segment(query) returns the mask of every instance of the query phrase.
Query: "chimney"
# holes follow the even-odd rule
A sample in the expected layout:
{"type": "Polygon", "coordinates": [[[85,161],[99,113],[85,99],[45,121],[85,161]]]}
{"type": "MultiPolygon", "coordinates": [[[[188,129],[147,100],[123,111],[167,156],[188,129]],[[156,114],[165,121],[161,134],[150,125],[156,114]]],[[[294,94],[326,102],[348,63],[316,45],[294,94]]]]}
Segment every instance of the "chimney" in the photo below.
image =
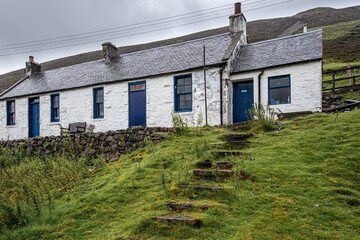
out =
{"type": "Polygon", "coordinates": [[[242,3],[238,2],[236,3],[235,4],[235,10],[234,15],[233,15],[229,17],[230,21],[230,32],[234,34],[241,32],[243,33],[241,38],[245,45],[247,43],[246,30],[246,23],[247,23],[246,19],[244,15],[241,11],[241,4],[242,3]]]}
{"type": "Polygon", "coordinates": [[[109,42],[106,42],[102,44],[103,53],[103,57],[105,61],[108,61],[118,56],[118,48],[116,46],[109,42]]]}
{"type": "Polygon", "coordinates": [[[304,26],[304,30],[303,28],[304,33],[307,33],[308,32],[307,27],[308,26],[304,26]]]}
{"type": "Polygon", "coordinates": [[[25,63],[26,67],[26,75],[29,76],[35,73],[41,72],[41,65],[35,62],[34,63],[34,58],[33,56],[29,56],[29,61],[28,61],[25,63]]]}

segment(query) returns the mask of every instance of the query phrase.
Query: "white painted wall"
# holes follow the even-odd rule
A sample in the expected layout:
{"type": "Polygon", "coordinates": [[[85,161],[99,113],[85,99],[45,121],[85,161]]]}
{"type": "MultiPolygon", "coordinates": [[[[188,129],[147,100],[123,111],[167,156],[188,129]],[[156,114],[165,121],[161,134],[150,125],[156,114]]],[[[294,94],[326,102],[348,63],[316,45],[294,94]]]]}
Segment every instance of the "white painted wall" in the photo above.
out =
{"type": "MultiPolygon", "coordinates": [[[[273,105],[269,106],[276,111],[280,110],[281,112],[285,113],[309,111],[314,112],[321,112],[322,108],[322,61],[318,60],[314,61],[270,68],[265,70],[261,77],[261,102],[263,106],[268,105],[268,78],[285,75],[290,75],[291,103],[287,104],[273,105]]],[[[233,97],[232,86],[233,82],[253,80],[254,86],[254,101],[258,104],[258,77],[261,71],[252,71],[250,72],[235,74],[231,75],[230,79],[229,90],[226,92],[227,96],[223,99],[227,102],[224,104],[227,108],[226,124],[231,124],[233,111],[232,106],[232,95],[233,97]]]]}
{"type": "MultiPolygon", "coordinates": [[[[86,122],[95,126],[94,132],[102,132],[110,130],[116,130],[128,128],[128,82],[120,82],[70,90],[38,95],[40,98],[40,136],[60,135],[60,125],[67,128],[70,122],[86,122]],[[104,119],[93,119],[93,87],[104,87],[104,119]],[[51,123],[50,118],[50,94],[60,93],[60,122],[55,123],[51,123]]],[[[191,112],[179,113],[191,125],[194,120],[195,124],[201,112],[205,124],[205,110],[204,79],[202,70],[188,72],[184,72],[180,74],[172,74],[151,78],[142,79],[130,82],[146,81],[147,121],[147,127],[172,127],[172,121],[171,114],[174,110],[174,76],[186,74],[192,74],[193,88],[193,103],[191,112]]],[[[0,139],[4,140],[9,139],[19,139],[28,137],[28,97],[16,98],[16,126],[6,126],[6,101],[0,101],[0,139]]],[[[210,125],[215,125],[220,124],[220,76],[218,68],[207,69],[208,120],[210,125]]]]}

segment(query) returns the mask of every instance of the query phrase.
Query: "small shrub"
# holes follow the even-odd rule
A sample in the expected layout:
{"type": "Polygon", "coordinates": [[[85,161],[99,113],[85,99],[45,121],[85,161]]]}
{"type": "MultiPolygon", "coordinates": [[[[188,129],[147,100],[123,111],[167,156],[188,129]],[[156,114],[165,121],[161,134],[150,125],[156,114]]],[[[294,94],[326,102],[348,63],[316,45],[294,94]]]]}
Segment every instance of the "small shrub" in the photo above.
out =
{"type": "Polygon", "coordinates": [[[251,108],[247,113],[249,120],[252,119],[251,123],[251,127],[254,132],[265,131],[272,131],[277,129],[277,127],[275,124],[275,111],[268,106],[267,105],[265,109],[262,104],[258,104],[254,103],[252,110],[251,108]]]}
{"type": "Polygon", "coordinates": [[[172,120],[174,131],[179,134],[181,134],[185,133],[188,129],[188,125],[186,121],[181,118],[180,114],[176,112],[172,112],[172,120]]]}

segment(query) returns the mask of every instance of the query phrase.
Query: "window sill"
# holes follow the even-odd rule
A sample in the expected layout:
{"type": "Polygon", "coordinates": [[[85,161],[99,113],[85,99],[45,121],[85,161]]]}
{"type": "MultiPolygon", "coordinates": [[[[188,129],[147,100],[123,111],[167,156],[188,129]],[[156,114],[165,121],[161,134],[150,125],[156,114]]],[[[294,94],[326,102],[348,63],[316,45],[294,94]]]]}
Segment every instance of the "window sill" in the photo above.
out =
{"type": "Polygon", "coordinates": [[[189,110],[175,110],[176,113],[183,113],[188,112],[192,112],[192,109],[187,109],[189,110]]]}
{"type": "Polygon", "coordinates": [[[285,103],[273,104],[269,104],[269,106],[273,106],[282,105],[291,104],[291,102],[289,103],[285,103]]]}
{"type": "Polygon", "coordinates": [[[15,125],[6,125],[6,128],[14,128],[18,127],[14,124],[15,125]]]}

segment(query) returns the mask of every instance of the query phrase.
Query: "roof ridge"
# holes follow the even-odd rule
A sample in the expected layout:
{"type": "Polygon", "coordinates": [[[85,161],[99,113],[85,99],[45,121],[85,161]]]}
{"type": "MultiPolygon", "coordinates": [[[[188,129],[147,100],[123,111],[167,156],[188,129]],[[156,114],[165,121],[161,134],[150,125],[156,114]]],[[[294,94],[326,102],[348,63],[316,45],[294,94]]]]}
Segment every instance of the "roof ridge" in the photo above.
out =
{"type": "Polygon", "coordinates": [[[304,33],[296,34],[288,36],[276,38],[271,39],[258,42],[252,43],[245,45],[244,44],[245,48],[247,46],[260,44],[269,42],[273,42],[274,41],[286,39],[293,38],[309,34],[312,34],[318,32],[322,32],[322,29],[318,29],[318,30],[311,31],[304,33]]]}
{"type": "Polygon", "coordinates": [[[230,31],[225,33],[223,33],[210,36],[201,38],[194,39],[177,43],[170,44],[163,46],[151,48],[134,52],[127,53],[118,55],[120,56],[131,55],[139,53],[153,50],[158,49],[167,48],[165,47],[173,46],[182,45],[187,43],[194,42],[207,39],[214,38],[223,35],[231,35],[230,31]]]}

